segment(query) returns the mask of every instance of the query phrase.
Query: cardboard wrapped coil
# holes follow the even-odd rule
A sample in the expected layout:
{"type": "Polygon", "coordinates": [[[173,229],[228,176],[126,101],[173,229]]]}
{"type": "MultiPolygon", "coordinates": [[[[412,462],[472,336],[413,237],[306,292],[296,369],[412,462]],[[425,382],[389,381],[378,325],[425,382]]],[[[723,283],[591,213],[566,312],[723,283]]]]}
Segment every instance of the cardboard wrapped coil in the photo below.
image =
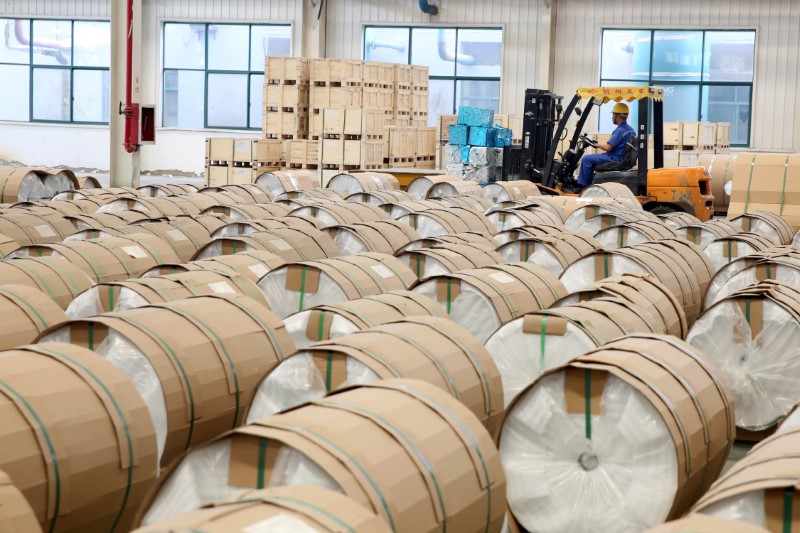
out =
{"type": "Polygon", "coordinates": [[[345,197],[345,200],[349,202],[366,203],[382,207],[388,212],[386,205],[394,202],[411,201],[415,198],[405,191],[395,190],[385,190],[381,191],[355,192],[345,197]]]}
{"type": "Polygon", "coordinates": [[[618,276],[613,276],[573,292],[555,302],[551,307],[555,308],[574,305],[584,301],[607,297],[616,298],[621,298],[630,302],[648,313],[653,320],[663,324],[663,328],[668,334],[684,339],[688,332],[688,326],[685,314],[681,303],[670,290],[650,274],[640,274],[626,273],[618,276]]]}
{"type": "Polygon", "coordinates": [[[270,271],[286,264],[285,260],[279,256],[265,250],[253,250],[201,260],[178,264],[162,264],[144,273],[141,277],[148,278],[171,274],[201,270],[211,270],[238,274],[256,282],[270,271]]]}
{"type": "Polygon", "coordinates": [[[583,233],[591,236],[595,236],[603,230],[627,223],[638,221],[651,221],[657,224],[662,224],[655,215],[645,211],[623,210],[611,213],[601,213],[586,220],[574,231],[578,233],[583,233]]]}
{"type": "Polygon", "coordinates": [[[136,189],[128,187],[115,187],[93,188],[95,187],[85,188],[83,187],[79,190],[71,190],[60,193],[53,198],[53,200],[70,200],[96,198],[116,198],[121,196],[136,197],[142,196],[140,192],[136,189]]]}
{"type": "Polygon", "coordinates": [[[667,287],[682,302],[687,321],[691,325],[700,313],[703,302],[703,296],[714,272],[714,267],[709,258],[696,246],[682,239],[664,239],[664,240],[606,251],[599,251],[577,261],[564,270],[560,278],[570,293],[608,277],[627,273],[642,274],[650,274],[667,287]]]}
{"type": "Polygon", "coordinates": [[[566,230],[563,226],[559,226],[542,224],[533,226],[524,226],[499,232],[493,237],[498,243],[499,246],[515,240],[519,240],[528,237],[536,237],[562,233],[566,230]]]}
{"type": "Polygon", "coordinates": [[[0,234],[0,260],[6,257],[18,249],[19,247],[18,243],[13,239],[3,234],[0,234]]]}
{"type": "Polygon", "coordinates": [[[215,187],[207,187],[200,190],[201,193],[214,192],[231,192],[244,199],[243,203],[254,204],[260,204],[272,202],[274,197],[268,188],[252,183],[238,184],[223,185],[215,187]]]}
{"type": "Polygon", "coordinates": [[[450,318],[463,327],[483,343],[498,329],[511,321],[528,313],[547,308],[567,293],[563,285],[550,271],[525,262],[491,266],[484,268],[462,270],[458,272],[430,277],[415,287],[414,291],[438,302],[445,310],[450,318]]]}
{"type": "Polygon", "coordinates": [[[69,170],[23,167],[0,167],[0,203],[10,203],[52,199],[57,194],[66,191],[79,188],[78,182],[73,172],[69,170]]]}
{"type": "Polygon", "coordinates": [[[130,378],[144,399],[156,429],[159,463],[165,466],[183,450],[214,438],[243,423],[246,408],[263,377],[280,361],[294,352],[295,348],[281,321],[265,306],[249,298],[214,295],[195,297],[72,321],[46,331],[40,338],[39,343],[67,342],[90,349],[105,358],[130,378]]]}
{"type": "Polygon", "coordinates": [[[683,212],[672,212],[658,215],[658,218],[667,226],[675,230],[691,225],[701,224],[701,221],[693,215],[683,212]]]}
{"type": "Polygon", "coordinates": [[[343,173],[333,176],[325,188],[337,190],[347,195],[359,192],[382,191],[394,191],[400,189],[399,181],[393,175],[379,172],[357,172],[352,173],[343,173]]]}
{"type": "Polygon", "coordinates": [[[455,196],[447,196],[434,200],[446,207],[461,207],[474,210],[482,213],[492,205],[492,203],[488,199],[472,195],[459,195],[455,196]]]}
{"type": "Polygon", "coordinates": [[[268,251],[283,258],[288,261],[297,261],[339,256],[340,253],[332,238],[322,231],[309,228],[305,229],[285,227],[242,235],[235,237],[227,237],[214,240],[199,250],[194,256],[193,260],[208,259],[222,255],[236,254],[241,251],[263,250],[268,251]]]}
{"type": "Polygon", "coordinates": [[[42,530],[30,505],[20,491],[14,485],[10,477],[5,473],[0,470],[0,530],[10,533],[42,533],[42,530]]]}
{"type": "Polygon", "coordinates": [[[390,218],[397,220],[403,216],[412,213],[417,213],[431,209],[442,209],[442,203],[431,200],[399,200],[397,201],[392,201],[382,205],[381,207],[388,211],[390,218]]]}
{"type": "Polygon", "coordinates": [[[350,533],[354,532],[391,533],[389,525],[375,513],[342,494],[335,491],[312,486],[293,487],[285,486],[261,490],[246,491],[222,502],[215,503],[201,509],[179,514],[144,528],[136,529],[134,533],[162,533],[166,531],[203,531],[207,533],[227,533],[238,530],[245,531],[260,528],[272,532],[309,532],[350,533]]]}
{"type": "Polygon", "coordinates": [[[402,262],[410,267],[419,281],[424,280],[432,276],[458,272],[465,269],[489,267],[503,263],[502,257],[496,252],[477,246],[468,245],[440,244],[431,247],[405,251],[397,256],[402,262]]]}
{"type": "Polygon", "coordinates": [[[390,219],[368,222],[360,222],[351,224],[328,227],[329,232],[342,255],[353,255],[365,252],[374,252],[392,255],[403,249],[410,243],[420,238],[419,234],[407,224],[390,219]]]}
{"type": "Polygon", "coordinates": [[[485,215],[475,210],[454,207],[444,208],[431,208],[421,212],[408,213],[395,219],[411,226],[424,238],[468,232],[473,231],[493,235],[498,231],[485,215]]]}
{"type": "Polygon", "coordinates": [[[310,216],[321,220],[325,228],[338,225],[351,224],[359,222],[365,222],[381,220],[385,220],[389,218],[386,212],[379,207],[369,204],[362,204],[350,202],[342,203],[330,203],[323,205],[299,207],[289,212],[287,216],[310,216]]]}
{"type": "Polygon", "coordinates": [[[444,244],[467,245],[482,248],[489,251],[493,251],[498,247],[499,243],[491,236],[484,233],[472,232],[465,232],[463,233],[451,234],[434,237],[417,239],[409,243],[402,249],[403,251],[434,247],[440,245],[444,244]]]}
{"type": "Polygon", "coordinates": [[[797,454],[799,433],[795,430],[771,436],[755,446],[723,475],[692,508],[692,512],[720,519],[741,521],[763,528],[772,533],[794,532],[798,527],[800,499],[797,486],[800,479],[800,465],[797,454]]]}
{"type": "Polygon", "coordinates": [[[35,214],[75,215],[79,214],[94,213],[103,205],[115,199],[112,195],[103,197],[96,197],[75,199],[53,200],[44,200],[29,202],[20,202],[12,205],[13,209],[35,214]]]}
{"type": "Polygon", "coordinates": [[[669,238],[675,239],[682,238],[677,232],[660,221],[646,220],[638,220],[631,222],[625,222],[619,225],[613,226],[605,229],[596,234],[595,238],[602,247],[606,249],[611,249],[656,241],[669,238]]]}
{"type": "Polygon", "coordinates": [[[764,252],[732,261],[727,267],[719,271],[726,276],[714,276],[715,285],[710,285],[705,298],[705,309],[709,308],[714,304],[738,291],[745,289],[767,280],[775,280],[793,286],[800,287],[800,255],[793,251],[786,254],[769,254],[764,252]]]}
{"type": "Polygon", "coordinates": [[[291,171],[276,171],[263,174],[256,179],[255,184],[261,186],[266,187],[272,194],[274,198],[286,192],[313,190],[319,185],[319,174],[312,171],[306,170],[293,170],[291,171]]]}
{"type": "Polygon", "coordinates": [[[242,196],[240,192],[222,189],[218,191],[209,191],[199,192],[177,196],[176,198],[184,199],[191,202],[202,210],[215,205],[239,205],[252,203],[252,197],[248,195],[242,196]]]}
{"type": "Polygon", "coordinates": [[[80,189],[92,189],[101,187],[100,181],[96,178],[92,176],[84,176],[82,177],[77,177],[78,184],[80,189]]]}
{"type": "Polygon", "coordinates": [[[75,226],[75,231],[81,231],[89,229],[99,229],[129,225],[133,223],[147,218],[146,214],[136,211],[129,211],[127,210],[114,213],[99,213],[76,215],[68,215],[63,217],[75,226]]]}
{"type": "Polygon", "coordinates": [[[451,196],[473,196],[483,198],[482,190],[479,184],[472,181],[459,180],[457,181],[445,181],[433,184],[427,192],[425,198],[430,199],[444,198],[451,196]]]}
{"type": "Polygon", "coordinates": [[[441,174],[443,175],[432,175],[415,178],[410,182],[407,188],[407,192],[415,198],[419,200],[423,200],[426,198],[429,191],[434,185],[444,182],[458,182],[463,181],[454,176],[441,174]]]}
{"type": "Polygon", "coordinates": [[[503,410],[500,375],[491,357],[482,344],[465,330],[447,318],[429,317],[409,317],[394,323],[380,325],[331,340],[318,342],[294,354],[273,369],[260,385],[247,414],[247,423],[253,423],[305,402],[320,399],[328,392],[351,386],[369,384],[382,379],[401,378],[418,379],[435,385],[463,403],[485,425],[492,435],[497,435],[503,410]]]}
{"type": "MultiPolygon", "coordinates": [[[[0,410],[3,419],[4,443],[0,448],[0,466],[26,498],[44,531],[130,531],[135,514],[156,479],[157,463],[155,433],[145,403],[129,379],[110,364],[84,348],[57,343],[22,347],[0,353],[0,410]]],[[[3,504],[0,516],[7,509],[3,504]]]]}
{"type": "Polygon", "coordinates": [[[687,341],[705,352],[716,365],[730,386],[737,403],[736,416],[737,426],[750,431],[760,431],[775,426],[800,399],[800,363],[800,348],[797,340],[800,335],[800,290],[784,283],[768,280],[733,293],[708,308],[689,331],[687,341]]]}
{"type": "Polygon", "coordinates": [[[537,186],[533,182],[526,180],[518,180],[516,181],[500,181],[487,184],[483,189],[484,196],[493,203],[503,202],[504,201],[523,200],[533,196],[540,196],[541,194],[537,186]]]}
{"type": "Polygon", "coordinates": [[[75,232],[74,226],[61,215],[36,215],[27,213],[23,210],[10,209],[0,214],[0,233],[14,240],[20,247],[33,245],[57,243],[62,241],[67,237],[75,232]]]}
{"type": "Polygon", "coordinates": [[[729,520],[699,513],[690,513],[686,517],[665,523],[646,530],[646,533],[684,533],[688,532],[699,533],[717,533],[721,532],[730,533],[771,533],[767,530],[758,526],[744,522],[729,520]]]}
{"type": "Polygon", "coordinates": [[[785,219],[777,214],[766,211],[750,211],[731,219],[732,224],[742,231],[747,232],[758,233],[770,238],[778,244],[790,244],[795,233],[791,224],[785,219]]]}
{"type": "Polygon", "coordinates": [[[211,238],[215,239],[240,235],[247,235],[264,231],[269,231],[275,229],[287,228],[319,230],[324,228],[324,224],[318,219],[312,217],[286,216],[285,217],[238,221],[227,224],[217,229],[211,234],[211,238]]]}
{"type": "Polygon", "coordinates": [[[684,514],[705,492],[721,470],[734,440],[733,400],[727,386],[711,362],[698,350],[671,336],[633,335],[602,346],[548,373],[524,390],[506,412],[499,444],[501,458],[508,478],[507,497],[513,519],[529,531],[570,532],[598,531],[637,532],[684,514]]]}
{"type": "Polygon", "coordinates": [[[549,210],[541,208],[532,208],[524,210],[518,209],[500,210],[494,211],[487,215],[488,220],[495,226],[495,233],[520,227],[546,225],[559,227],[562,226],[562,221],[558,215],[549,210]]]}
{"type": "Polygon", "coordinates": [[[145,197],[160,198],[194,193],[198,191],[196,186],[189,184],[179,184],[157,184],[140,186],[136,189],[140,195],[145,197]]]}
{"type": "Polygon", "coordinates": [[[167,243],[154,235],[140,233],[121,237],[112,237],[24,247],[12,253],[9,258],[37,257],[50,256],[62,259],[78,267],[95,282],[117,281],[137,277],[154,266],[168,262],[179,262],[178,257],[167,243]]]}
{"type": "Polygon", "coordinates": [[[620,183],[612,182],[607,183],[596,184],[586,187],[580,194],[580,198],[610,198],[623,203],[633,209],[643,210],[642,206],[635,195],[628,186],[620,183]]]}
{"type": "Polygon", "coordinates": [[[498,202],[485,211],[487,215],[495,211],[502,210],[536,210],[543,209],[551,212],[559,217],[563,223],[564,217],[564,212],[561,204],[550,200],[548,196],[541,196],[539,197],[533,197],[522,200],[503,202],[498,202]]]}
{"type": "Polygon", "coordinates": [[[245,489],[303,484],[327,488],[341,492],[382,517],[392,531],[434,532],[445,529],[466,533],[481,532],[499,533],[504,520],[505,476],[491,436],[472,413],[456,399],[435,386],[415,380],[385,380],[374,384],[334,393],[325,398],[232,432],[222,439],[186,454],[153,496],[143,523],[148,524],[207,503],[209,493],[218,500],[245,489]]]}
{"type": "Polygon", "coordinates": [[[75,298],[66,310],[67,317],[72,320],[89,317],[109,312],[122,311],[152,304],[169,302],[195,296],[219,294],[233,296],[246,296],[266,306],[267,302],[254,281],[238,274],[214,270],[196,270],[196,271],[139,279],[102,283],[94,286],[75,298]]]}
{"type": "Polygon", "coordinates": [[[116,213],[120,211],[131,210],[142,212],[150,218],[155,218],[165,216],[198,215],[202,211],[217,204],[212,198],[208,197],[207,205],[199,206],[194,202],[184,197],[171,196],[160,198],[119,198],[100,207],[97,212],[104,213],[116,213]]]}
{"type": "Polygon", "coordinates": [[[260,280],[258,285],[274,312],[283,319],[295,313],[320,305],[340,302],[388,292],[394,290],[408,290],[416,281],[414,274],[401,260],[387,254],[373,253],[363,253],[357,255],[292,263],[271,271],[260,280]]]}
{"type": "Polygon", "coordinates": [[[298,349],[304,348],[316,342],[335,339],[354,332],[416,316],[448,318],[446,311],[432,299],[412,291],[398,290],[337,303],[321,305],[291,315],[284,320],[285,325],[298,349]]]}
{"type": "Polygon", "coordinates": [[[341,191],[333,189],[322,189],[318,187],[312,190],[292,191],[281,194],[275,197],[274,202],[284,204],[293,208],[309,205],[316,205],[320,203],[344,203],[344,197],[341,191]]]}
{"type": "Polygon", "coordinates": [[[763,252],[776,246],[776,243],[772,239],[761,234],[753,233],[739,233],[732,235],[718,238],[711,242],[704,250],[714,265],[717,271],[725,265],[740,257],[749,256],[759,252],[763,252]]]}
{"type": "Polygon", "coordinates": [[[735,172],[737,154],[701,154],[698,160],[698,165],[704,167],[710,175],[711,183],[711,191],[714,197],[714,207],[722,211],[726,211],[730,201],[731,186],[729,184],[733,179],[735,172]]]}
{"type": "Polygon", "coordinates": [[[644,310],[627,300],[613,297],[602,297],[573,305],[532,312],[501,326],[485,343],[502,375],[505,405],[509,405],[518,394],[548,370],[565,364],[588,351],[621,337],[634,333],[666,333],[661,323],[653,318],[644,310]]]}
{"type": "Polygon", "coordinates": [[[573,198],[572,201],[563,205],[565,215],[564,220],[564,227],[570,231],[575,231],[585,222],[590,219],[602,214],[612,214],[622,212],[629,212],[634,209],[616,200],[608,198],[573,198]]]}
{"type": "Polygon", "coordinates": [[[527,237],[509,242],[497,248],[497,251],[506,262],[525,261],[536,265],[558,276],[571,264],[584,257],[602,249],[601,244],[593,238],[582,234],[565,232],[561,232],[535,237],[527,237]]]}
{"type": "Polygon", "coordinates": [[[677,231],[688,240],[704,249],[717,238],[721,238],[737,234],[739,231],[735,226],[726,220],[721,220],[717,219],[697,224],[692,224],[680,227],[677,231]]]}
{"type": "Polygon", "coordinates": [[[213,206],[202,211],[202,214],[217,214],[229,217],[233,221],[238,221],[258,219],[266,219],[286,216],[292,209],[288,206],[283,204],[273,203],[260,203],[258,204],[252,204],[229,206],[213,206]]]}
{"type": "Polygon", "coordinates": [[[40,258],[17,259],[10,261],[0,261],[0,277],[4,284],[22,285],[40,290],[56,303],[62,309],[66,309],[76,296],[93,285],[92,279],[78,267],[61,259],[46,257],[40,258]]]}

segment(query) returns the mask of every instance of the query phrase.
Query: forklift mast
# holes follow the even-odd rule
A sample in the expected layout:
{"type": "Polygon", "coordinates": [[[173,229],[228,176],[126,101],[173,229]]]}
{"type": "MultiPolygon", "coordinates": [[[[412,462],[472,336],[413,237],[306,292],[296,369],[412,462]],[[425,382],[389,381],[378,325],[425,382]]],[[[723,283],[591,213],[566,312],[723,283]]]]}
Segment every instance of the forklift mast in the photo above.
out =
{"type": "Polygon", "coordinates": [[[527,89],[525,94],[522,143],[521,147],[512,147],[507,154],[508,158],[504,157],[504,165],[503,180],[528,179],[538,183],[542,181],[542,170],[545,168],[550,149],[554,142],[553,135],[555,127],[561,117],[563,97],[546,90],[527,89]]]}

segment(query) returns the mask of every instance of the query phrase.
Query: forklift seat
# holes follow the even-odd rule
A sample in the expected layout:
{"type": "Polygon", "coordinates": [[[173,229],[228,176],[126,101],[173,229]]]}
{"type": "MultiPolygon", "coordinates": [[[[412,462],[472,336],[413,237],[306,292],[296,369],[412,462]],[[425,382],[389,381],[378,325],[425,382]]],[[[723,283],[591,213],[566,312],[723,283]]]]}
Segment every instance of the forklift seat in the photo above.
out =
{"type": "Polygon", "coordinates": [[[623,171],[627,171],[633,168],[636,164],[638,160],[638,148],[634,143],[635,137],[626,144],[621,160],[601,164],[594,167],[595,172],[623,171]]]}

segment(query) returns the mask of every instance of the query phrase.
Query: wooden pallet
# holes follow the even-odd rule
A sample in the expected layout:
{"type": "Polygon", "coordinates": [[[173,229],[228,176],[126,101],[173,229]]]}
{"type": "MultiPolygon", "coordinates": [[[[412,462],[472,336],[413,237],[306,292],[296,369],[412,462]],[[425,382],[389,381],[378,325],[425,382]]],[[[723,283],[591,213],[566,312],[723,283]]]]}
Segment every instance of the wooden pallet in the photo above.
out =
{"type": "Polygon", "coordinates": [[[713,152],[715,148],[713,145],[665,145],[664,150],[690,151],[708,151],[713,152]]]}
{"type": "Polygon", "coordinates": [[[263,112],[262,130],[264,134],[265,138],[282,139],[293,138],[304,138],[308,136],[309,120],[309,114],[306,112],[294,112],[272,111],[264,107],[263,112]]]}
{"type": "Polygon", "coordinates": [[[322,168],[330,168],[331,165],[336,166],[359,167],[381,167],[383,162],[383,140],[356,139],[321,139],[319,143],[319,161],[322,168]]]}
{"type": "Polygon", "coordinates": [[[310,86],[307,84],[287,84],[265,83],[263,93],[263,106],[269,108],[291,108],[299,111],[303,109],[307,110],[309,106],[309,98],[310,86]]]}
{"type": "Polygon", "coordinates": [[[289,84],[292,82],[297,83],[308,83],[310,78],[310,60],[306,58],[268,57],[265,60],[265,83],[272,81],[289,84]]]}
{"type": "Polygon", "coordinates": [[[286,168],[297,170],[319,170],[319,163],[287,163],[286,168]]]}
{"type": "Polygon", "coordinates": [[[411,85],[418,87],[423,87],[427,88],[429,84],[429,67],[423,66],[411,65],[411,85]]]}
{"type": "Polygon", "coordinates": [[[310,65],[310,76],[313,84],[322,83],[338,83],[342,84],[351,83],[360,83],[363,79],[363,68],[364,62],[360,60],[330,59],[312,59],[310,65]]]}
{"type": "Polygon", "coordinates": [[[363,90],[361,86],[346,86],[336,85],[332,86],[322,85],[313,85],[310,89],[309,105],[311,109],[340,108],[353,108],[360,109],[362,106],[362,98],[363,90]]]}
{"type": "Polygon", "coordinates": [[[412,84],[412,69],[410,65],[404,65],[397,64],[393,65],[394,71],[393,81],[395,85],[397,85],[410,88],[412,84]]]}
{"type": "Polygon", "coordinates": [[[378,138],[383,136],[386,122],[386,112],[379,110],[349,109],[316,109],[311,112],[310,129],[312,137],[323,138],[333,136],[349,136],[369,138],[378,138]]]}

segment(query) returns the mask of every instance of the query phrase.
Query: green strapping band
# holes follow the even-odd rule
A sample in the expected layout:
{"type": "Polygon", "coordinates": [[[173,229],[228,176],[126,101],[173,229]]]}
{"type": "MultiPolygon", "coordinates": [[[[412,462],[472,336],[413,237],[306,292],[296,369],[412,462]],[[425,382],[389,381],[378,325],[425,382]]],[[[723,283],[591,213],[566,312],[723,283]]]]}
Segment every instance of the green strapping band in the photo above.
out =
{"type": "Polygon", "coordinates": [[[48,266],[62,274],[65,278],[66,277],[70,284],[72,285],[76,292],[80,292],[79,289],[80,289],[69,273],[64,270],[57,264],[52,264],[48,263],[48,266]]]}
{"type": "Polygon", "coordinates": [[[325,382],[326,392],[330,392],[332,387],[332,370],[333,356],[333,352],[329,350],[327,354],[326,369],[326,380],[325,382]]]}
{"type": "Polygon", "coordinates": [[[771,269],[771,265],[769,262],[766,266],[767,274],[767,279],[772,279],[771,269]]]}
{"type": "Polygon", "coordinates": [[[787,155],[786,159],[785,164],[781,194],[781,198],[779,215],[782,216],[783,211],[784,207],[785,197],[785,189],[787,177],[788,167],[790,156],[787,155]]]}
{"type": "Polygon", "coordinates": [[[127,485],[120,509],[116,517],[110,530],[111,532],[115,531],[127,506],[132,486],[134,465],[134,454],[131,433],[123,412],[112,393],[104,383],[90,370],[82,364],[68,355],[52,351],[40,345],[36,349],[67,360],[87,373],[89,377],[99,385],[105,392],[112,403],[118,415],[123,427],[127,442],[127,446],[130,460],[130,464],[128,468],[127,485]]]}
{"type": "Polygon", "coordinates": [[[608,254],[604,254],[604,276],[605,278],[609,277],[609,267],[608,262],[609,256],[608,254]]]}
{"type": "Polygon", "coordinates": [[[452,311],[452,291],[451,293],[452,287],[452,282],[451,278],[448,278],[447,283],[447,300],[446,311],[448,315],[450,315],[452,311]]]}
{"type": "Polygon", "coordinates": [[[50,287],[38,273],[23,264],[22,261],[14,261],[10,263],[26,271],[30,276],[38,279],[40,288],[44,287],[48,294],[52,300],[56,301],[56,296],[52,291],[50,287]]]}
{"type": "Polygon", "coordinates": [[[19,303],[29,309],[38,319],[41,322],[45,329],[49,327],[49,325],[42,315],[26,300],[21,296],[6,288],[1,291],[8,294],[17,299],[19,303]]]}
{"type": "Polygon", "coordinates": [[[94,322],[89,322],[88,325],[88,348],[92,351],[94,351],[94,322]]]}
{"type": "Polygon", "coordinates": [[[237,500],[236,503],[275,502],[288,502],[294,505],[307,508],[335,522],[346,531],[349,533],[359,533],[343,520],[332,514],[326,510],[307,502],[283,496],[272,496],[265,497],[264,500],[250,499],[237,500]]]}
{"type": "Polygon", "coordinates": [[[751,301],[749,297],[748,297],[746,298],[745,299],[745,317],[748,324],[749,325],[750,325],[751,319],[751,301]]]}
{"type": "Polygon", "coordinates": [[[753,156],[751,163],[751,170],[750,168],[748,183],[745,202],[744,211],[746,213],[748,212],[750,195],[750,188],[751,188],[753,172],[756,159],[756,155],[753,156]]]}
{"type": "Polygon", "coordinates": [[[525,248],[524,261],[528,261],[527,260],[530,256],[529,245],[530,241],[528,240],[524,240],[525,248]]]}
{"type": "Polygon", "coordinates": [[[417,254],[416,269],[416,273],[417,279],[421,279],[421,254],[417,254]]]}
{"type": "Polygon", "coordinates": [[[585,435],[587,440],[591,440],[592,433],[591,424],[591,369],[585,369],[585,392],[584,390],[585,398],[585,435]]]}
{"type": "Polygon", "coordinates": [[[547,327],[547,322],[548,316],[543,314],[540,330],[540,349],[539,366],[539,370],[540,374],[544,372],[545,362],[546,331],[547,327]]]}
{"type": "Polygon", "coordinates": [[[238,241],[236,240],[232,240],[232,248],[233,254],[236,254],[237,252],[238,241]]]}
{"type": "Polygon", "coordinates": [[[265,477],[266,459],[267,443],[267,439],[261,438],[259,441],[258,462],[257,465],[258,470],[257,473],[257,489],[261,489],[265,488],[265,477]]]}
{"type": "Polygon", "coordinates": [[[301,271],[301,283],[300,292],[299,307],[298,312],[302,311],[304,306],[305,287],[306,279],[306,267],[304,264],[301,271]]]}
{"type": "Polygon", "coordinates": [[[792,528],[793,500],[794,491],[793,487],[787,487],[784,491],[783,517],[782,532],[785,533],[791,533],[792,528]]]}
{"type": "Polygon", "coordinates": [[[727,258],[729,264],[732,260],[732,241],[730,240],[727,241],[728,249],[727,258]]]}
{"type": "Polygon", "coordinates": [[[697,226],[692,228],[693,232],[693,243],[697,245],[698,230],[697,226]]]}
{"type": "Polygon", "coordinates": [[[322,341],[323,340],[324,328],[325,312],[324,311],[320,311],[320,315],[318,331],[318,341],[322,341]]]}
{"type": "Polygon", "coordinates": [[[625,241],[624,236],[626,227],[622,227],[621,229],[620,227],[619,234],[618,247],[624,247],[624,243],[625,241]]]}
{"type": "Polygon", "coordinates": [[[109,285],[109,311],[113,311],[114,309],[114,285],[109,285]]]}
{"type": "Polygon", "coordinates": [[[21,394],[4,381],[0,379],[0,387],[6,390],[16,397],[25,407],[36,422],[44,437],[52,460],[56,484],[55,491],[55,498],[53,515],[49,530],[50,533],[54,533],[57,520],[59,515],[61,492],[61,478],[57,455],[52,441],[46,427],[38,415],[33,408],[21,394]]]}

